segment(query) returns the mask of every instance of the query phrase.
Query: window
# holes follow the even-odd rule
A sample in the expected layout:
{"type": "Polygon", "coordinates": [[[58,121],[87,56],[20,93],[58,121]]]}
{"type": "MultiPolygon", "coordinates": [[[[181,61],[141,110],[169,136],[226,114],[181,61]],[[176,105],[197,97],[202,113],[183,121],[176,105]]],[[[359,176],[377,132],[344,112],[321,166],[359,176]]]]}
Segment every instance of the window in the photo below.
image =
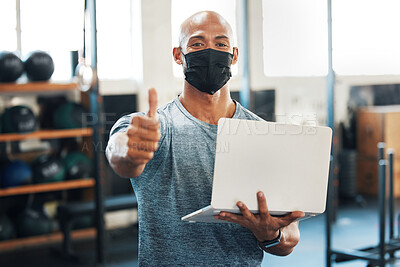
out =
{"type": "MultiPolygon", "coordinates": [[[[71,79],[71,56],[70,51],[83,49],[84,31],[84,0],[66,0],[62,1],[46,0],[20,0],[20,10],[21,32],[17,32],[16,27],[17,18],[16,5],[16,0],[1,0],[0,5],[0,22],[1,50],[18,51],[17,37],[20,33],[21,39],[21,54],[23,60],[31,51],[40,50],[48,52],[54,60],[55,70],[51,79],[61,81],[71,79]]],[[[115,1],[97,0],[98,73],[100,79],[116,80],[121,79],[129,79],[141,77],[141,63],[140,0],[121,0],[115,1]]]]}
{"type": "Polygon", "coordinates": [[[264,54],[264,73],[268,76],[322,76],[327,74],[328,65],[327,12],[327,6],[326,1],[316,0],[263,0],[263,32],[264,54]]]}
{"type": "Polygon", "coordinates": [[[333,67],[337,74],[346,75],[369,75],[400,74],[400,35],[397,33],[400,26],[400,18],[397,13],[400,9],[400,1],[396,0],[336,0],[332,1],[333,59],[333,67]]]}
{"type": "Polygon", "coordinates": [[[98,57],[98,70],[99,78],[104,79],[121,79],[140,78],[142,66],[141,51],[140,10],[140,0],[120,0],[116,1],[102,0],[97,1],[98,57]]]}
{"type": "MultiPolygon", "coordinates": [[[[236,34],[237,30],[236,23],[236,1],[228,0],[204,0],[200,1],[190,0],[172,0],[171,4],[172,8],[171,13],[172,41],[172,46],[174,47],[179,45],[178,43],[179,31],[181,23],[190,16],[197,12],[205,10],[214,11],[218,13],[226,19],[230,24],[234,33],[234,45],[237,46],[237,39],[236,34]]],[[[182,68],[181,66],[176,64],[172,59],[173,68],[173,72],[174,76],[179,77],[183,77],[182,68]]],[[[238,72],[237,68],[238,64],[235,64],[232,69],[232,73],[234,76],[238,72]]]]}
{"type": "Polygon", "coordinates": [[[30,52],[37,50],[42,50],[47,52],[52,56],[55,65],[55,69],[52,80],[69,80],[71,77],[71,62],[70,51],[81,49],[83,42],[83,26],[84,2],[80,0],[57,1],[51,0],[21,0],[20,8],[21,16],[21,51],[22,55],[26,55],[30,52]]]}
{"type": "MultiPolygon", "coordinates": [[[[332,24],[333,68],[338,75],[371,75],[400,74],[400,37],[397,33],[400,22],[400,18],[397,13],[400,8],[400,1],[396,0],[334,0],[332,4],[332,24]]],[[[266,76],[322,76],[327,74],[328,55],[327,44],[327,1],[311,0],[263,0],[264,70],[266,76]]]]}
{"type": "Polygon", "coordinates": [[[0,3],[0,28],[1,44],[0,51],[16,51],[17,49],[16,21],[16,4],[15,0],[2,0],[0,3]]]}

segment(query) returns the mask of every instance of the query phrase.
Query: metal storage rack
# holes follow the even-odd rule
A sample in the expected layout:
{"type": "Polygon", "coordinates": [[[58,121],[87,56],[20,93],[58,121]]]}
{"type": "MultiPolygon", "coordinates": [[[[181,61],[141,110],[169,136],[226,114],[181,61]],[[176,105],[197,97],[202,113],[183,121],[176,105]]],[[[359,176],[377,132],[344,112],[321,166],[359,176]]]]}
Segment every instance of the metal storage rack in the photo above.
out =
{"type": "MultiPolygon", "coordinates": [[[[335,218],[336,208],[334,204],[336,191],[337,177],[335,154],[335,148],[337,138],[335,138],[335,130],[332,146],[331,163],[329,177],[326,216],[326,267],[332,266],[332,261],[339,262],[361,259],[367,261],[369,266],[384,266],[389,262],[394,260],[394,252],[400,249],[400,239],[394,235],[394,221],[395,219],[393,187],[393,166],[394,152],[388,149],[388,160],[385,159],[384,151],[385,143],[378,143],[378,149],[379,183],[378,199],[379,217],[379,243],[376,247],[371,247],[354,250],[336,250],[332,249],[332,224],[335,218]],[[389,208],[389,239],[387,242],[385,237],[386,231],[386,211],[387,207],[386,190],[386,171],[387,165],[389,168],[389,174],[390,180],[389,189],[389,198],[388,202],[389,208]]],[[[327,0],[328,16],[328,73],[327,77],[328,111],[328,126],[334,130],[334,99],[335,73],[333,69],[332,58],[332,0],[327,0]]]]}
{"type": "MultiPolygon", "coordinates": [[[[332,249],[330,244],[331,226],[332,223],[331,216],[327,216],[327,267],[331,266],[333,260],[337,263],[359,259],[367,261],[369,266],[379,266],[383,267],[388,263],[395,259],[394,253],[398,250],[400,250],[400,239],[394,235],[395,216],[394,199],[393,189],[394,181],[393,167],[394,157],[394,151],[390,149],[387,150],[388,158],[386,161],[384,151],[386,145],[382,142],[378,144],[378,150],[379,182],[378,201],[379,223],[379,242],[377,246],[363,248],[355,250],[340,250],[332,249]],[[386,226],[387,208],[388,206],[389,220],[389,241],[386,240],[386,226]],[[386,182],[387,178],[386,171],[387,166],[389,171],[389,195],[388,202],[386,197],[387,191],[387,186],[386,182]]],[[[332,195],[330,194],[327,208],[328,214],[331,213],[332,205],[332,195]]]]}
{"type": "MultiPolygon", "coordinates": [[[[92,236],[96,233],[96,261],[101,264],[105,262],[104,248],[105,242],[104,203],[104,199],[102,189],[102,184],[104,184],[104,172],[102,171],[104,164],[104,156],[102,152],[96,150],[101,141],[102,127],[101,105],[102,101],[101,96],[99,96],[97,72],[97,40],[96,17],[96,0],[85,0],[85,14],[88,14],[87,27],[85,27],[85,31],[90,40],[90,47],[85,47],[90,53],[91,62],[89,62],[94,74],[94,80],[89,92],[90,112],[97,118],[92,124],[91,129],[83,129],[84,133],[80,132],[54,131],[50,133],[45,131],[36,132],[31,135],[25,135],[21,137],[17,137],[14,135],[3,135],[1,141],[22,140],[18,138],[39,138],[42,136],[48,138],[53,135],[53,138],[59,138],[77,136],[92,136],[92,150],[93,178],[87,181],[72,183],[66,182],[62,184],[55,185],[51,188],[47,186],[32,186],[28,188],[22,187],[15,191],[11,190],[0,190],[0,196],[6,196],[12,194],[22,194],[36,192],[43,192],[55,190],[90,187],[94,186],[95,192],[95,202],[96,210],[95,214],[96,224],[96,231],[93,229],[84,233],[80,231],[72,234],[73,237],[92,236]]],[[[68,90],[72,87],[76,90],[76,84],[56,84],[45,86],[36,83],[27,85],[19,84],[15,84],[19,91],[24,92],[35,90],[38,85],[42,91],[44,87],[49,90],[68,90]]],[[[54,241],[57,242],[63,239],[61,233],[54,233],[56,234],[43,237],[39,237],[26,240],[26,244],[37,244],[38,241],[46,243],[54,241]]],[[[7,247],[19,245],[14,243],[6,243],[7,247]]]]}
{"type": "MultiPolygon", "coordinates": [[[[84,179],[72,180],[52,183],[34,184],[8,188],[4,189],[0,189],[0,199],[21,195],[26,195],[40,193],[71,190],[76,189],[93,188],[96,183],[94,177],[85,177],[84,179]]],[[[6,83],[0,84],[0,95],[17,94],[36,94],[46,92],[59,92],[76,91],[78,87],[76,83],[63,83],[41,82],[33,83],[6,83]]],[[[31,139],[55,139],[79,137],[91,137],[93,134],[93,128],[81,128],[81,129],[39,130],[30,133],[22,134],[14,133],[0,134],[0,142],[4,143],[31,139]]],[[[0,242],[0,250],[5,251],[23,247],[28,247],[34,245],[61,242],[62,236],[60,232],[54,232],[47,235],[37,236],[25,238],[17,238],[0,242]]],[[[95,229],[73,231],[76,238],[87,238],[94,237],[95,233],[95,229]]]]}

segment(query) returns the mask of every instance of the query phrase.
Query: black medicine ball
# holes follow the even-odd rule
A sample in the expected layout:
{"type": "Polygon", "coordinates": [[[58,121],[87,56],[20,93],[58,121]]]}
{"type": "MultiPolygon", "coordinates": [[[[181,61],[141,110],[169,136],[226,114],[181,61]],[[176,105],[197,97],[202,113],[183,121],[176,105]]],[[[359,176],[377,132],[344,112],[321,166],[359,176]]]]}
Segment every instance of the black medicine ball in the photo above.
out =
{"type": "Polygon", "coordinates": [[[65,170],[63,165],[60,160],[52,156],[46,155],[42,155],[34,160],[32,167],[33,171],[33,177],[34,183],[38,183],[57,182],[64,180],[65,176],[65,170]]]}
{"type": "Polygon", "coordinates": [[[52,230],[52,223],[49,217],[41,210],[30,209],[26,209],[19,214],[18,213],[17,220],[17,228],[19,237],[26,237],[38,235],[49,234],[52,230]]]}
{"type": "Polygon", "coordinates": [[[54,126],[58,129],[67,129],[80,128],[87,127],[86,123],[88,112],[85,107],[79,104],[71,102],[66,102],[58,107],[55,111],[53,115],[53,122],[54,126]]]}
{"type": "Polygon", "coordinates": [[[20,105],[18,106],[14,106],[5,110],[2,116],[2,133],[25,133],[35,131],[37,126],[37,121],[35,116],[31,109],[25,106],[20,105]]]}
{"type": "Polygon", "coordinates": [[[92,164],[91,160],[88,156],[83,153],[79,152],[75,151],[77,152],[72,152],[66,155],[62,160],[64,166],[66,171],[66,178],[69,179],[74,179],[87,178],[91,177],[92,173],[92,164]]]}
{"type": "Polygon", "coordinates": [[[33,52],[24,63],[25,70],[27,75],[28,79],[32,81],[46,81],[50,79],[54,71],[54,64],[53,60],[50,55],[46,53],[41,51],[36,51],[38,52],[33,52]]]}
{"type": "Polygon", "coordinates": [[[24,69],[24,65],[23,64],[19,57],[12,53],[8,52],[1,52],[0,55],[0,82],[13,82],[17,80],[23,73],[24,69]]]}

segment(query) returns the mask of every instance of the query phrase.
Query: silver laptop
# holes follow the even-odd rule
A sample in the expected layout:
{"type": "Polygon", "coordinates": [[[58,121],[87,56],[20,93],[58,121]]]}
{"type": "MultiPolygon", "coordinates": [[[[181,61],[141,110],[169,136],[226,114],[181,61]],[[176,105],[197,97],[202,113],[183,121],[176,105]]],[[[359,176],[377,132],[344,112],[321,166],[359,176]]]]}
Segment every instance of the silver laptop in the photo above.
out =
{"type": "Polygon", "coordinates": [[[226,222],[212,217],[223,211],[241,213],[235,203],[243,201],[253,213],[258,213],[257,192],[262,190],[265,194],[270,214],[276,216],[282,216],[296,210],[304,211],[306,215],[303,219],[320,214],[325,211],[329,171],[332,131],[329,127],[315,126],[304,126],[288,124],[223,118],[219,120],[211,205],[180,218],[184,221],[193,222],[226,222]]]}

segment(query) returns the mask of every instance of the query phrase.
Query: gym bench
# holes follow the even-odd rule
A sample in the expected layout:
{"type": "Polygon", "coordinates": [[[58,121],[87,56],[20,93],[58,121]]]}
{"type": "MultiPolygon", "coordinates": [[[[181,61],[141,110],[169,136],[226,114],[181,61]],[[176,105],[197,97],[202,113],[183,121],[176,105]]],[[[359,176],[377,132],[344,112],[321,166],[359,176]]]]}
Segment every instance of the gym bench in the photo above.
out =
{"type": "MultiPolygon", "coordinates": [[[[78,202],[62,204],[58,206],[57,211],[57,217],[59,222],[60,228],[63,234],[62,255],[67,258],[75,258],[72,248],[71,239],[71,231],[74,223],[76,219],[82,216],[95,214],[95,201],[90,201],[88,202],[78,202]]],[[[104,202],[104,212],[136,208],[137,208],[137,202],[136,197],[132,194],[127,194],[129,195],[124,195],[107,197],[104,202]]]]}

